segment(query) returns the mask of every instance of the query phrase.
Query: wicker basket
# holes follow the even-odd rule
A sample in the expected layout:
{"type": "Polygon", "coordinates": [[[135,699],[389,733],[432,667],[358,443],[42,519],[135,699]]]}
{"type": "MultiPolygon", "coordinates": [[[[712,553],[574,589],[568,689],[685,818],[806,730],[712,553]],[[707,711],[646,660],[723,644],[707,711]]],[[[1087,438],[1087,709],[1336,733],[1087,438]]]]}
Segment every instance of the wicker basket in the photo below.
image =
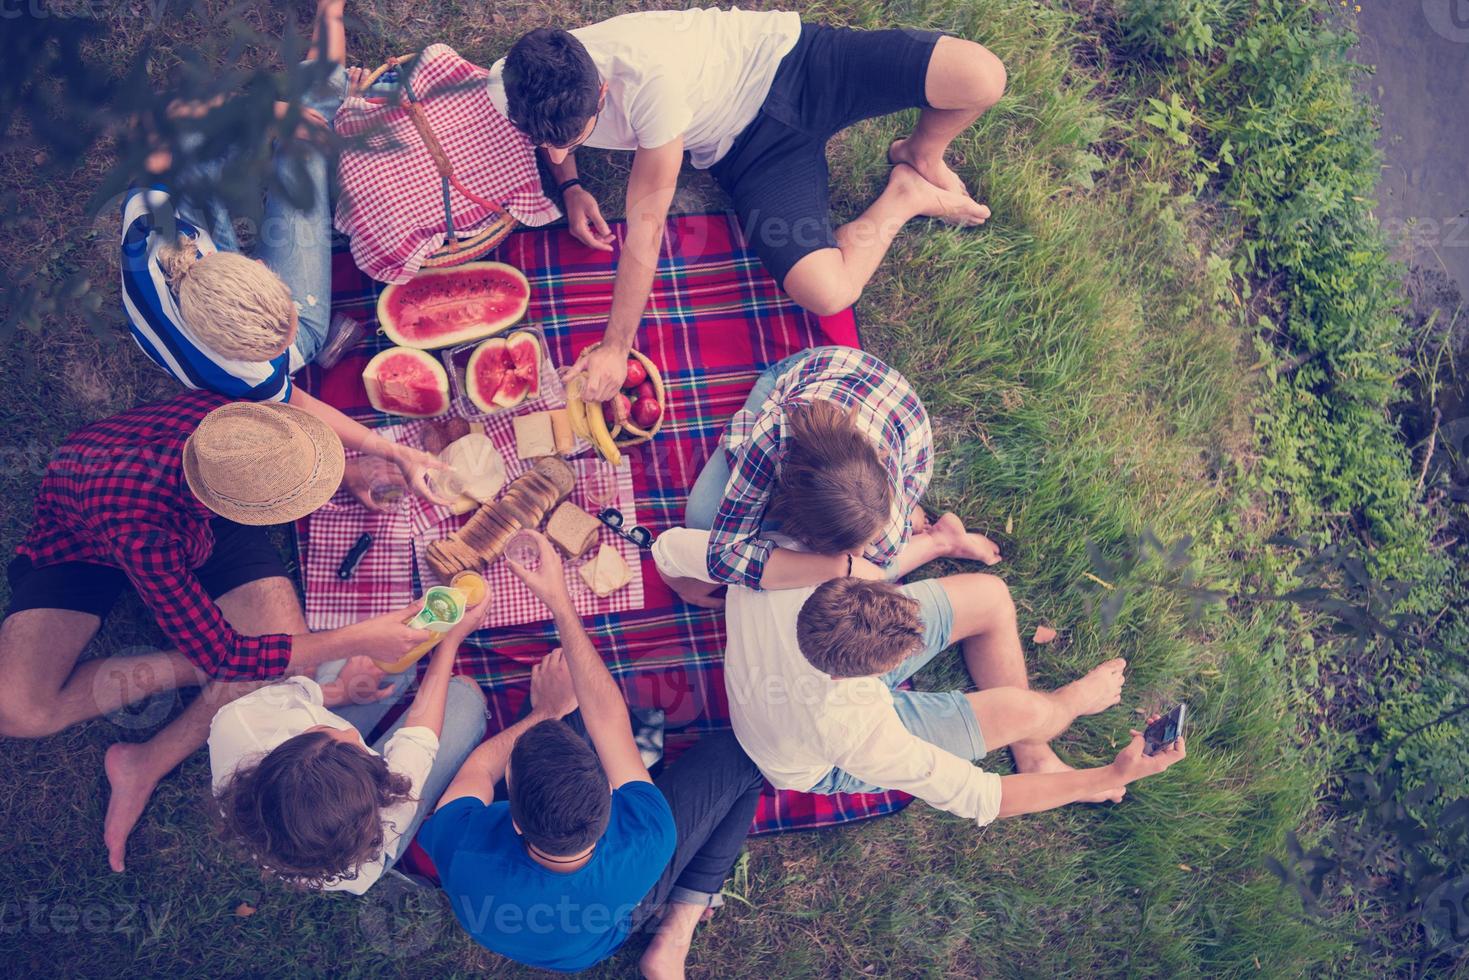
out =
{"type": "Polygon", "coordinates": [[[615,442],[621,449],[648,442],[661,430],[668,413],[668,405],[666,388],[661,374],[653,363],[641,352],[632,349],[631,355],[642,363],[648,373],[648,378],[653,384],[657,400],[662,410],[657,421],[648,431],[640,430],[630,422],[619,423],[612,433],[615,442]]]}
{"type": "MultiPolygon", "coordinates": [[[[422,268],[443,268],[477,260],[504,241],[519,222],[501,206],[471,191],[455,176],[451,163],[431,128],[421,103],[408,81],[400,76],[406,108],[414,125],[434,161],[442,181],[446,231],[446,243],[422,262],[422,268]],[[482,228],[463,236],[456,233],[450,198],[450,187],[475,202],[496,212],[497,216],[482,228]]],[[[384,75],[416,57],[416,52],[405,55],[392,57],[369,74],[362,83],[363,90],[370,87],[384,75]]]]}

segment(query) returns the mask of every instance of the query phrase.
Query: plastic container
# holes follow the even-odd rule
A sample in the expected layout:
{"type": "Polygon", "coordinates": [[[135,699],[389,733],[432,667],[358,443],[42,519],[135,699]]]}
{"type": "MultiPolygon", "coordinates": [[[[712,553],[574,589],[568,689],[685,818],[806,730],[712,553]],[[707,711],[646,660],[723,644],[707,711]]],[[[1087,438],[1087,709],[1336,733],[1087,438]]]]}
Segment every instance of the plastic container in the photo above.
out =
{"type": "Polygon", "coordinates": [[[466,380],[467,366],[473,351],[486,341],[478,340],[440,351],[440,355],[449,376],[452,396],[450,413],[471,421],[482,421],[496,415],[507,413],[513,414],[566,407],[565,390],[556,367],[550,359],[545,333],[537,323],[521,323],[502,331],[491,338],[506,339],[514,332],[525,331],[535,335],[540,345],[539,392],[513,407],[497,409],[488,413],[481,411],[468,396],[466,380]]]}
{"type": "MultiPolygon", "coordinates": [[[[478,573],[465,571],[454,576],[449,586],[432,586],[425,594],[423,604],[419,612],[408,621],[408,625],[426,629],[437,634],[445,633],[462,620],[466,610],[482,601],[488,586],[478,573]]],[[[397,661],[383,668],[386,674],[396,674],[405,671],[435,647],[441,639],[436,636],[416,647],[397,661]]]]}

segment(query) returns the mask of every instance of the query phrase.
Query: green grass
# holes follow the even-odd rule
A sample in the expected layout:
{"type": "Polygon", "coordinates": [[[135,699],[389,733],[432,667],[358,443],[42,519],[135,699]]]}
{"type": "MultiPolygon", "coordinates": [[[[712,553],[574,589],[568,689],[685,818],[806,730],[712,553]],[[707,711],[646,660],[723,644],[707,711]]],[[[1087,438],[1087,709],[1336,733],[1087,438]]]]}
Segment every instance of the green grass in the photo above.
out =
{"type": "MultiPolygon", "coordinates": [[[[1167,542],[1192,533],[1202,569],[1228,577],[1239,530],[1239,474],[1250,469],[1252,355],[1208,254],[1232,234],[1230,216],[1171,202],[1147,185],[1170,179],[1169,164],[1119,150],[1131,127],[1066,11],[1012,0],[915,0],[883,6],[852,0],[810,8],[807,14],[858,25],[935,24],[986,43],[1010,68],[1010,94],[954,147],[965,178],[980,185],[995,217],[979,232],[916,224],[905,232],[859,308],[868,344],[914,379],[934,416],[941,450],[930,503],[957,511],[1001,540],[1025,635],[1042,621],[1062,631],[1058,643],[1033,649],[1036,682],[1055,685],[1111,655],[1132,661],[1124,705],[1075,727],[1057,747],[1075,765],[1108,761],[1143,711],[1186,696],[1196,719],[1188,760],[1162,777],[1136,785],[1120,807],[1081,807],[998,823],[983,830],[917,804],[896,818],[836,830],[755,840],[728,907],[696,940],[690,968],[696,976],[983,975],[1298,976],[1341,963],[1345,944],[1302,922],[1261,863],[1289,829],[1309,822],[1322,773],[1299,739],[1288,684],[1288,647],[1271,618],[1213,612],[1199,622],[1164,591],[1134,590],[1109,630],[1094,610],[1106,591],[1089,577],[1088,540],[1114,555],[1147,528],[1167,542]]],[[[435,896],[414,898],[400,915],[385,892],[358,899],[296,895],[262,881],[212,836],[204,805],[208,762],[198,754],[160,787],[132,841],[127,875],[109,874],[100,844],[103,749],[115,739],[145,737],[102,720],[38,743],[7,741],[0,763],[0,824],[14,843],[0,872],[0,956],[16,973],[186,975],[333,973],[378,976],[517,972],[465,939],[435,896]],[[89,907],[105,929],[67,933],[49,923],[51,910],[89,907]]],[[[125,340],[120,318],[111,344],[60,318],[40,343],[0,351],[4,371],[29,378],[0,407],[8,431],[48,451],[70,428],[171,388],[125,340]]],[[[519,32],[540,23],[585,22],[626,8],[603,4],[477,4],[388,5],[367,13],[351,40],[364,63],[441,38],[486,64],[519,32]]],[[[2,257],[26,244],[54,265],[109,281],[116,228],[110,212],[93,223],[79,207],[105,159],[61,182],[36,183],[24,158],[7,154],[0,177],[57,221],[4,230],[2,257]]],[[[854,215],[885,179],[882,149],[905,120],[867,123],[832,145],[837,211],[854,215]]],[[[193,18],[152,30],[136,18],[120,21],[95,58],[120,69],[146,40],[167,51],[208,29],[193,18]]],[[[24,533],[38,469],[4,473],[4,546],[24,533]]],[[[110,652],[157,635],[133,603],[110,621],[95,649],[110,652]]],[[[592,183],[610,216],[627,160],[589,154],[592,183]]],[[[720,200],[705,175],[689,175],[678,205],[692,210],[720,200]]],[[[956,658],[919,678],[928,687],[962,680],[956,658]]],[[[638,952],[636,943],[593,975],[627,975],[638,952]]],[[[281,13],[263,5],[244,15],[267,31],[283,29],[281,13]]]]}

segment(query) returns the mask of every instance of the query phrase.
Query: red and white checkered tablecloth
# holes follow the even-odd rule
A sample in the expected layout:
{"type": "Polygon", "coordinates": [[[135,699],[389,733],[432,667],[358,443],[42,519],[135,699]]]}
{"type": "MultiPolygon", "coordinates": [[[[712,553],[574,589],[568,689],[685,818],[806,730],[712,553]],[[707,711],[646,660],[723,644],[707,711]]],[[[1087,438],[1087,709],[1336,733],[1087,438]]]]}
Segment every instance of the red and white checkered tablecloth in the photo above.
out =
{"type": "MultiPolygon", "coordinates": [[[[335,228],[350,237],[352,257],[361,271],[382,282],[406,282],[415,275],[424,259],[445,243],[446,223],[442,179],[404,104],[379,104],[357,95],[345,99],[332,121],[337,134],[349,140],[339,156],[338,174],[341,191],[335,214],[335,228]]],[[[541,226],[560,217],[559,208],[545,196],[536,162],[534,145],[494,106],[484,82],[489,71],[466,60],[445,44],[434,44],[424,50],[411,71],[411,83],[433,131],[450,162],[456,178],[473,193],[497,203],[526,226],[541,226]]],[[[499,213],[451,189],[450,194],[456,232],[468,233],[496,219],[499,213]]]]}
{"type": "MultiPolygon", "coordinates": [[[[395,510],[384,515],[372,512],[341,492],[309,518],[308,544],[302,559],[304,580],[314,583],[306,596],[306,623],[312,631],[340,628],[366,618],[406,607],[427,587],[438,580],[420,553],[430,542],[447,536],[470,518],[411,495],[395,510]],[[336,574],[342,560],[364,531],[375,539],[350,578],[342,581],[336,574]]],[[[644,601],[642,563],[636,546],[603,527],[599,540],[617,547],[633,573],[630,583],[604,600],[585,588],[577,572],[580,562],[566,562],[568,586],[579,614],[588,616],[642,609],[644,601]]],[[[482,630],[549,620],[549,610],[526,589],[502,558],[484,572],[494,596],[482,630]]],[[[512,411],[485,418],[484,431],[505,459],[508,478],[512,480],[532,465],[516,458],[512,411]]],[[[613,506],[623,513],[627,528],[637,523],[636,506],[629,463],[626,459],[615,471],[613,506]]],[[[569,498],[588,510],[594,509],[582,491],[594,469],[613,469],[594,455],[568,461],[578,474],[578,487],[569,498]]],[[[417,445],[425,422],[413,421],[378,428],[375,433],[390,441],[417,445]]],[[[540,403],[522,408],[521,412],[550,406],[540,403]]]]}

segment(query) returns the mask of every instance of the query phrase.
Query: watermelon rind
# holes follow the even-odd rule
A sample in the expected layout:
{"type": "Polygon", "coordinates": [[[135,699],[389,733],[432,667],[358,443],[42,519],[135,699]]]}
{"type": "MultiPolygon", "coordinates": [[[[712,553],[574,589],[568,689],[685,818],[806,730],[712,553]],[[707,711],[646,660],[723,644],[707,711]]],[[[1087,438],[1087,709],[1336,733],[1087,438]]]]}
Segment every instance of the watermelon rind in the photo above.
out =
{"type": "MultiPolygon", "coordinates": [[[[474,262],[457,266],[424,270],[408,282],[388,285],[378,297],[377,316],[380,329],[395,344],[402,347],[423,350],[432,350],[472,342],[504,332],[523,318],[529,306],[530,285],[523,273],[508,264],[496,262],[474,262]],[[518,304],[493,321],[484,320],[476,321],[459,330],[428,338],[415,335],[411,327],[396,322],[392,307],[399,301],[416,295],[439,284],[450,284],[455,276],[471,279],[485,274],[502,275],[514,280],[520,288],[522,296],[518,304]]],[[[462,302],[473,303],[473,297],[466,297],[462,302]]]]}
{"type": "Polygon", "coordinates": [[[381,351],[368,362],[363,371],[363,381],[369,402],[375,410],[388,414],[412,418],[427,418],[444,414],[449,409],[449,383],[447,374],[438,360],[423,351],[399,346],[381,351]],[[424,369],[435,381],[439,398],[430,411],[411,410],[394,404],[380,388],[379,376],[384,365],[396,358],[410,358],[424,369]]]}

